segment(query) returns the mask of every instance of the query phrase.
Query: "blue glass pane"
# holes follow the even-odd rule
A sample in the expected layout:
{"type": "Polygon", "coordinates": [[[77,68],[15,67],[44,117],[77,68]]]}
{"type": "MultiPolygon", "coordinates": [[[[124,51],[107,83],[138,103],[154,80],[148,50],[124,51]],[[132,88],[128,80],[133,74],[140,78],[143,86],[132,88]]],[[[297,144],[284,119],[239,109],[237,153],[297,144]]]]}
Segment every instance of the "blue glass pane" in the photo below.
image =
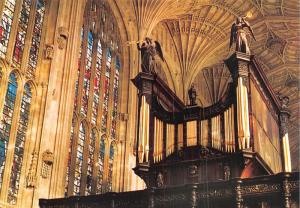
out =
{"type": "Polygon", "coordinates": [[[19,119],[17,131],[16,140],[14,151],[13,163],[11,171],[10,182],[9,188],[8,191],[8,197],[7,199],[10,204],[15,204],[17,203],[17,199],[20,182],[21,171],[23,159],[25,142],[28,125],[29,121],[29,116],[32,96],[30,84],[25,84],[24,89],[24,93],[22,97],[20,113],[20,117],[19,119]]]}
{"type": "Polygon", "coordinates": [[[7,151],[7,146],[9,142],[10,137],[10,133],[13,116],[16,97],[17,87],[18,87],[16,77],[14,73],[10,73],[9,79],[8,88],[6,93],[3,111],[3,118],[1,122],[0,123],[0,188],[1,188],[3,180],[3,174],[5,166],[5,163],[7,151]]]}

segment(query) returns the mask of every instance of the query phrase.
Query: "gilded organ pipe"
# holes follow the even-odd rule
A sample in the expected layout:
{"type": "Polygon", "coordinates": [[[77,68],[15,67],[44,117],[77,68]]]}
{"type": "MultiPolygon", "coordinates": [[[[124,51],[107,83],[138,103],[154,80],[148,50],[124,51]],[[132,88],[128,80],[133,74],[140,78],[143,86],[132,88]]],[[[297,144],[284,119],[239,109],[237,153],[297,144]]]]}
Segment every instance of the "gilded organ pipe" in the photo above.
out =
{"type": "Polygon", "coordinates": [[[149,150],[149,123],[150,107],[148,103],[146,101],[146,97],[144,96],[142,96],[141,106],[140,113],[139,133],[139,146],[138,150],[139,156],[139,162],[142,163],[145,161],[146,162],[148,162],[149,156],[148,158],[149,150]]]}
{"type": "Polygon", "coordinates": [[[242,76],[238,78],[237,95],[237,115],[238,129],[238,133],[239,149],[246,149],[250,148],[250,136],[249,119],[248,102],[247,87],[244,85],[242,76]]]}

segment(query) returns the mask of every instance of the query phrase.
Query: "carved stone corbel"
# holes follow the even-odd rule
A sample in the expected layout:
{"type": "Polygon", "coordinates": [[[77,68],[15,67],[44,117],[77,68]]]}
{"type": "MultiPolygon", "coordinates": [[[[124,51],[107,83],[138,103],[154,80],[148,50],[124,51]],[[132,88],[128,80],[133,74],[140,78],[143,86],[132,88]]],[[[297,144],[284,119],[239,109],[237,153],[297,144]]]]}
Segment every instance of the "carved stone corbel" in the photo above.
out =
{"type": "Polygon", "coordinates": [[[45,59],[47,59],[52,60],[54,56],[54,45],[47,44],[44,51],[44,55],[45,59]]]}
{"type": "Polygon", "coordinates": [[[43,160],[41,175],[43,178],[47,178],[50,174],[51,170],[51,167],[53,163],[54,159],[54,155],[53,154],[50,150],[45,150],[47,151],[43,152],[42,157],[42,162],[43,160]]]}
{"type": "Polygon", "coordinates": [[[67,28],[63,27],[59,27],[58,30],[59,35],[57,39],[58,47],[59,49],[63,49],[65,48],[67,44],[67,40],[69,35],[67,28]]]}

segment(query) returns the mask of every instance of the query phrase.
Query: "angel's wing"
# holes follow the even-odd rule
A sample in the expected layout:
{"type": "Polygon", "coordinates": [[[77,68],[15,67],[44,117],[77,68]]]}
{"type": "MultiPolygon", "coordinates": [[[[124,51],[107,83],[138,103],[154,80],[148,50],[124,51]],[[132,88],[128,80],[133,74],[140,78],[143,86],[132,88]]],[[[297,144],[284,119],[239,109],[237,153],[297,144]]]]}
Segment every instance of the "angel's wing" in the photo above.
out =
{"type": "Polygon", "coordinates": [[[230,49],[234,41],[235,43],[236,40],[236,34],[237,36],[236,31],[236,26],[235,25],[237,24],[233,23],[231,29],[230,42],[229,47],[230,49]]]}
{"type": "Polygon", "coordinates": [[[162,60],[163,62],[164,60],[164,59],[161,47],[158,41],[155,41],[155,48],[158,54],[162,60]]]}

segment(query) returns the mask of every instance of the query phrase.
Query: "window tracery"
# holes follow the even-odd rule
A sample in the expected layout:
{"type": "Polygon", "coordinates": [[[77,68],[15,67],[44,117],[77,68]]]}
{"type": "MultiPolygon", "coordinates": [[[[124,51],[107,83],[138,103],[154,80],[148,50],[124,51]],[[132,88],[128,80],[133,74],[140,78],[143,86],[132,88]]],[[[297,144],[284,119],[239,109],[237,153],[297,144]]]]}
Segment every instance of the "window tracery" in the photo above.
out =
{"type": "MultiPolygon", "coordinates": [[[[91,1],[87,2],[83,23],[83,27],[81,30],[81,35],[77,73],[77,77],[75,86],[74,109],[74,114],[78,115],[77,122],[80,122],[79,119],[84,119],[86,123],[86,127],[84,136],[79,130],[72,126],[70,140],[74,139],[79,141],[71,141],[74,145],[71,150],[77,152],[82,152],[82,163],[78,169],[78,156],[75,163],[75,156],[73,152],[69,153],[71,158],[66,171],[70,174],[66,179],[66,187],[65,196],[76,195],[88,195],[102,192],[108,190],[109,171],[112,167],[109,165],[110,157],[110,148],[105,149],[105,143],[116,139],[118,97],[121,63],[119,57],[116,56],[116,48],[112,47],[119,41],[116,35],[112,35],[111,27],[107,27],[107,22],[103,21],[103,17],[112,19],[110,21],[115,21],[108,6],[102,1],[91,1]]],[[[117,33],[116,28],[114,28],[114,33],[117,33]]]]}
{"type": "Polygon", "coordinates": [[[8,61],[12,65],[2,65],[3,62],[0,62],[0,68],[5,68],[2,75],[7,78],[3,79],[1,84],[4,94],[0,99],[4,101],[0,114],[0,184],[1,196],[4,202],[11,205],[20,205],[19,201],[22,177],[25,180],[24,162],[26,155],[26,149],[30,142],[27,138],[30,134],[32,130],[31,125],[33,118],[31,114],[31,107],[33,104],[35,92],[36,81],[33,72],[31,77],[26,75],[30,64],[36,71],[39,54],[39,49],[42,38],[42,34],[43,22],[45,14],[45,0],[24,0],[20,1],[12,0],[5,0],[0,3],[4,10],[0,10],[0,59],[8,61]],[[32,17],[32,24],[30,22],[32,17]]]}

